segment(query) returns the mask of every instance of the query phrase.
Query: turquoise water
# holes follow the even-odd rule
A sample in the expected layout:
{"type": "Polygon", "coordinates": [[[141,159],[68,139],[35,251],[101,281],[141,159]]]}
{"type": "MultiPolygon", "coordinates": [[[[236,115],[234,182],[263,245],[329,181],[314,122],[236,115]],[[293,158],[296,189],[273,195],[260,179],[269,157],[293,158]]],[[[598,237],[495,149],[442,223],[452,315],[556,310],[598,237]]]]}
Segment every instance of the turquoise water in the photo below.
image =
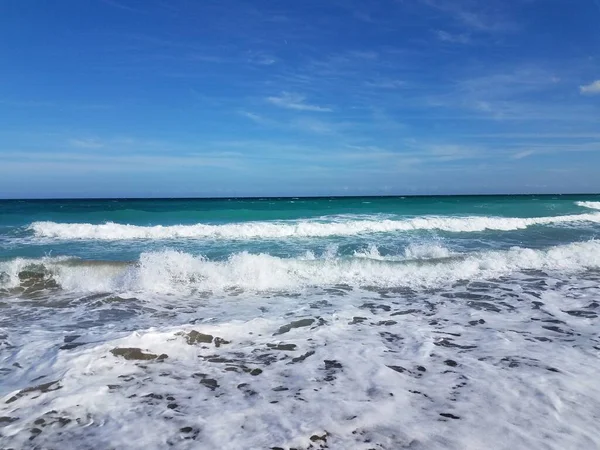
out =
{"type": "Polygon", "coordinates": [[[32,231],[28,226],[37,222],[51,222],[57,224],[88,224],[97,225],[109,222],[147,227],[204,224],[211,225],[244,224],[293,223],[312,222],[320,223],[388,220],[397,221],[422,217],[459,218],[463,217],[538,218],[591,213],[590,209],[576,204],[582,201],[598,201],[600,196],[566,196],[497,196],[397,197],[215,199],[83,200],[0,201],[0,259],[23,257],[41,257],[47,254],[73,256],[85,259],[112,260],[135,260],[145,251],[167,247],[217,258],[227,257],[232,251],[266,252],[278,256],[290,256],[306,250],[321,252],[330,244],[338,245],[342,255],[350,255],[355,251],[374,243],[381,245],[383,253],[394,253],[414,241],[441,240],[453,248],[466,251],[494,247],[500,248],[520,244],[531,247],[537,247],[593,238],[598,230],[596,226],[585,227],[575,221],[576,227],[532,227],[510,230],[480,230],[469,232],[447,231],[443,229],[416,229],[409,232],[336,234],[335,229],[327,236],[292,236],[281,238],[267,234],[246,240],[243,235],[219,239],[212,236],[188,236],[182,239],[175,233],[156,239],[133,238],[127,239],[116,231],[99,242],[93,236],[70,239],[68,234],[61,239],[53,239],[32,231]]]}
{"type": "Polygon", "coordinates": [[[330,449],[406,448],[437,449],[489,448],[600,448],[600,434],[596,421],[600,397],[599,374],[600,248],[600,195],[492,196],[217,199],[0,201],[0,448],[135,448],[144,429],[143,448],[315,448],[324,435],[330,449]]]}

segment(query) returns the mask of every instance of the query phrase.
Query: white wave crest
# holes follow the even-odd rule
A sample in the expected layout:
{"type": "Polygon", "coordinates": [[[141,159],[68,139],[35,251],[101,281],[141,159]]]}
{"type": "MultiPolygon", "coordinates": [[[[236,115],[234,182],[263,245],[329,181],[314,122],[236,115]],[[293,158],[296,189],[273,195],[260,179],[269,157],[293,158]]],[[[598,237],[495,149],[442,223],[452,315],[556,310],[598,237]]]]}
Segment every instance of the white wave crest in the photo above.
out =
{"type": "Polygon", "coordinates": [[[402,256],[387,255],[383,256],[375,244],[371,244],[365,249],[354,251],[353,256],[357,258],[363,258],[384,261],[398,261],[415,260],[438,259],[450,257],[452,254],[449,249],[437,243],[433,242],[434,243],[411,243],[406,247],[402,256]]]}
{"type": "Polygon", "coordinates": [[[120,224],[111,222],[102,224],[76,223],[59,223],[46,221],[34,222],[28,228],[38,237],[72,240],[80,239],[95,240],[160,239],[194,238],[207,239],[223,239],[238,240],[264,238],[268,239],[342,236],[372,233],[423,230],[436,230],[454,232],[474,232],[488,230],[508,231],[522,229],[537,225],[548,225],[581,222],[589,222],[600,223],[600,213],[528,218],[512,218],[477,216],[463,217],[431,216],[419,217],[401,220],[354,220],[330,222],[307,221],[291,222],[252,222],[217,225],[202,224],[165,226],[143,226],[120,224]]]}
{"type": "MultiPolygon", "coordinates": [[[[566,272],[600,267],[600,241],[593,240],[538,250],[526,249],[516,247],[506,251],[491,251],[440,260],[398,262],[359,258],[312,259],[300,258],[280,258],[264,254],[250,254],[245,252],[234,254],[224,261],[213,261],[186,253],[169,250],[160,252],[143,253],[136,264],[84,263],[80,265],[62,261],[45,261],[44,264],[55,280],[64,289],[77,291],[112,292],[138,292],[186,294],[196,291],[224,292],[233,288],[240,288],[248,291],[289,290],[345,284],[356,287],[367,286],[389,287],[406,286],[415,288],[424,287],[435,287],[465,279],[480,279],[506,275],[516,271],[531,269],[566,272]]],[[[8,268],[4,273],[15,274],[16,270],[8,268]]]]}
{"type": "Polygon", "coordinates": [[[579,201],[575,203],[579,206],[591,209],[600,210],[600,202],[590,201],[579,201]]]}

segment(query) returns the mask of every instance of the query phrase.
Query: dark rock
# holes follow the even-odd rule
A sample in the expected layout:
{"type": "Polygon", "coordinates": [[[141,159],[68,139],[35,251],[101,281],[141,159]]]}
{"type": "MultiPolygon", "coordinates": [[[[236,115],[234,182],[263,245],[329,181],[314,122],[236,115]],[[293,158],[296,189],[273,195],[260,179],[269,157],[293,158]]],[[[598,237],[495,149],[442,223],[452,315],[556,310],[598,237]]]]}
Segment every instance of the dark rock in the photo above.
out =
{"type": "Polygon", "coordinates": [[[289,364],[294,363],[302,362],[303,361],[307,358],[316,353],[314,352],[316,351],[309,351],[306,353],[298,357],[293,358],[289,364]]]}
{"type": "Polygon", "coordinates": [[[6,401],[7,404],[14,402],[28,393],[36,392],[45,393],[57,390],[62,388],[59,383],[60,379],[55,381],[53,381],[35,386],[26,388],[20,391],[15,395],[6,401]]]}
{"type": "Polygon", "coordinates": [[[563,334],[572,335],[573,333],[569,331],[566,331],[557,326],[543,326],[541,327],[550,331],[554,331],[554,332],[563,334]]]}
{"type": "Polygon", "coordinates": [[[151,393],[150,394],[144,395],[144,397],[151,398],[159,400],[161,400],[163,399],[163,395],[151,393]]]}
{"type": "Polygon", "coordinates": [[[32,428],[30,429],[31,435],[29,439],[29,440],[33,440],[34,439],[41,433],[42,433],[42,430],[38,428],[32,428]]]}
{"type": "Polygon", "coordinates": [[[142,352],[140,348],[116,348],[111,350],[111,353],[115,356],[120,356],[128,360],[153,360],[159,357],[154,354],[142,352]]]}
{"type": "Polygon", "coordinates": [[[298,347],[294,344],[267,344],[267,348],[268,347],[275,350],[288,351],[293,351],[298,347]]]}
{"type": "Polygon", "coordinates": [[[200,333],[195,330],[193,330],[188,333],[180,333],[180,335],[183,335],[186,341],[189,345],[193,345],[201,343],[213,343],[213,336],[211,335],[200,333]]]}
{"type": "Polygon", "coordinates": [[[397,372],[402,373],[406,372],[406,369],[400,366],[391,365],[387,365],[387,367],[397,372]]]}
{"type": "Polygon", "coordinates": [[[272,335],[280,335],[288,332],[295,328],[306,327],[312,325],[315,321],[315,319],[311,318],[305,318],[307,319],[302,319],[295,321],[292,322],[279,328],[279,330],[275,333],[272,335]]]}
{"type": "Polygon", "coordinates": [[[460,419],[460,417],[452,414],[450,413],[440,413],[440,416],[457,420],[458,419],[460,419]]]}
{"type": "Polygon", "coordinates": [[[188,426],[186,427],[184,427],[180,428],[180,432],[185,433],[191,433],[193,430],[193,428],[188,426]]]}
{"type": "Polygon", "coordinates": [[[262,371],[260,368],[256,368],[250,371],[250,375],[255,376],[259,375],[263,372],[262,371]]]}
{"type": "Polygon", "coordinates": [[[222,357],[209,357],[205,359],[209,362],[218,363],[233,363],[237,361],[229,359],[222,357]]]}
{"type": "Polygon", "coordinates": [[[410,310],[398,311],[393,313],[389,316],[394,316],[411,314],[418,313],[421,311],[417,309],[408,309],[410,310]]]}
{"type": "Polygon", "coordinates": [[[230,341],[228,341],[219,337],[215,337],[214,339],[214,343],[217,348],[221,346],[222,345],[230,344],[230,341]]]}
{"type": "Polygon", "coordinates": [[[343,365],[336,360],[324,360],[326,370],[331,369],[341,369],[343,365]]]}
{"type": "Polygon", "coordinates": [[[324,435],[320,436],[316,435],[316,434],[311,436],[310,439],[313,442],[320,441],[318,440],[325,441],[326,441],[328,436],[327,431],[324,435]]]}
{"type": "Polygon", "coordinates": [[[86,344],[84,343],[76,343],[72,342],[70,343],[66,343],[59,347],[60,350],[68,350],[73,349],[86,344]]]}
{"type": "Polygon", "coordinates": [[[207,378],[200,380],[200,383],[214,391],[219,385],[217,381],[218,380],[207,378]]]}
{"type": "Polygon", "coordinates": [[[177,403],[169,403],[167,406],[167,408],[171,409],[175,409],[179,406],[178,405],[177,403]]]}
{"type": "Polygon", "coordinates": [[[484,319],[481,319],[477,320],[468,321],[469,325],[474,326],[480,324],[484,324],[486,323],[484,319]]]}
{"type": "Polygon", "coordinates": [[[18,418],[14,417],[4,416],[0,416],[0,426],[2,426],[8,424],[9,424],[18,420],[18,418]]]}
{"type": "Polygon", "coordinates": [[[452,348],[469,349],[473,349],[477,347],[474,345],[463,345],[455,344],[451,339],[447,338],[443,338],[433,343],[435,344],[433,345],[452,348]]]}
{"type": "Polygon", "coordinates": [[[59,425],[61,426],[65,426],[71,422],[73,420],[65,417],[59,417],[58,420],[59,425]]]}
{"type": "Polygon", "coordinates": [[[351,324],[358,324],[368,319],[365,317],[355,316],[351,322],[348,323],[351,324]]]}
{"type": "Polygon", "coordinates": [[[445,360],[444,363],[445,364],[451,367],[455,367],[457,366],[457,362],[453,360],[447,359],[449,360],[445,360]]]}
{"type": "Polygon", "coordinates": [[[591,311],[579,310],[569,310],[564,312],[570,315],[575,317],[590,318],[594,318],[598,317],[597,313],[591,311]]]}
{"type": "Polygon", "coordinates": [[[390,343],[399,341],[403,339],[402,337],[396,334],[388,332],[381,332],[380,335],[383,339],[390,343]]]}
{"type": "Polygon", "coordinates": [[[381,321],[376,324],[379,325],[389,326],[397,324],[397,322],[392,320],[387,320],[389,321],[381,321]]]}

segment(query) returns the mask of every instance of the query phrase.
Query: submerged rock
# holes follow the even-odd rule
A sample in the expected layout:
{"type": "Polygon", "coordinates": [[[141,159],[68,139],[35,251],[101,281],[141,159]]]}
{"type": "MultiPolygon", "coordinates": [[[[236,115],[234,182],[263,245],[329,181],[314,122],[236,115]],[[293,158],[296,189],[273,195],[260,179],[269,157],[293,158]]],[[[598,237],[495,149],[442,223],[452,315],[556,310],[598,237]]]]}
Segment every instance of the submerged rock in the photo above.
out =
{"type": "Polygon", "coordinates": [[[189,345],[193,345],[201,343],[212,343],[214,337],[211,335],[201,333],[195,330],[193,330],[188,333],[180,333],[180,335],[183,335],[189,345]]]}
{"type": "Polygon", "coordinates": [[[17,400],[25,395],[29,393],[36,392],[45,393],[57,390],[63,388],[59,383],[60,380],[53,381],[34,386],[26,388],[20,391],[12,397],[6,401],[7,404],[11,403],[17,400]]]}
{"type": "Polygon", "coordinates": [[[295,328],[306,327],[312,325],[315,321],[315,319],[311,318],[305,318],[307,319],[302,319],[295,321],[292,322],[283,326],[281,326],[277,332],[272,335],[278,335],[283,334],[288,332],[295,328]]]}
{"type": "Polygon", "coordinates": [[[217,348],[221,346],[221,345],[225,345],[230,343],[230,341],[228,341],[219,337],[215,337],[214,339],[214,343],[217,348]]]}
{"type": "Polygon", "coordinates": [[[289,351],[293,351],[298,347],[294,344],[281,344],[283,343],[277,344],[273,344],[267,343],[267,347],[274,350],[289,351]]]}
{"type": "Polygon", "coordinates": [[[230,342],[220,337],[207,334],[201,333],[195,330],[191,330],[191,331],[187,333],[181,332],[176,334],[183,337],[189,345],[203,344],[207,344],[214,343],[215,347],[219,347],[222,345],[230,344],[230,342]]]}
{"type": "Polygon", "coordinates": [[[114,356],[118,356],[122,357],[127,360],[163,360],[169,357],[165,354],[158,355],[150,353],[145,353],[139,348],[116,348],[111,350],[111,352],[114,356]]]}

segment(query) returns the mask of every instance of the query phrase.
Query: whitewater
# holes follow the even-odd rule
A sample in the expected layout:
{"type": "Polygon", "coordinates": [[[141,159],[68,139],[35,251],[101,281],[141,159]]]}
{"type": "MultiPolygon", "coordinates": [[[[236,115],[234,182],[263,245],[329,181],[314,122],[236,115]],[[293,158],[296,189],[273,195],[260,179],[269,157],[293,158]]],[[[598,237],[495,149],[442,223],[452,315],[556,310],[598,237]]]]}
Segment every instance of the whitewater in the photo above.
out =
{"type": "Polygon", "coordinates": [[[552,449],[600,447],[600,431],[596,425],[600,391],[596,380],[600,367],[600,197],[591,195],[563,196],[406,197],[276,199],[0,201],[0,448],[279,449],[481,449],[552,449]]]}
{"type": "Polygon", "coordinates": [[[304,237],[348,236],[365,233],[386,233],[402,231],[429,230],[437,230],[453,232],[472,232],[488,230],[504,231],[517,230],[537,225],[580,223],[585,222],[600,223],[600,213],[592,213],[551,217],[523,218],[484,217],[461,217],[457,218],[439,217],[420,217],[403,220],[351,220],[330,222],[302,221],[295,223],[250,222],[239,224],[213,225],[203,224],[166,226],[141,226],[108,222],[101,224],[75,223],[35,222],[28,227],[36,236],[61,239],[96,239],[107,240],[200,238],[237,240],[263,238],[274,239],[304,237]]]}

